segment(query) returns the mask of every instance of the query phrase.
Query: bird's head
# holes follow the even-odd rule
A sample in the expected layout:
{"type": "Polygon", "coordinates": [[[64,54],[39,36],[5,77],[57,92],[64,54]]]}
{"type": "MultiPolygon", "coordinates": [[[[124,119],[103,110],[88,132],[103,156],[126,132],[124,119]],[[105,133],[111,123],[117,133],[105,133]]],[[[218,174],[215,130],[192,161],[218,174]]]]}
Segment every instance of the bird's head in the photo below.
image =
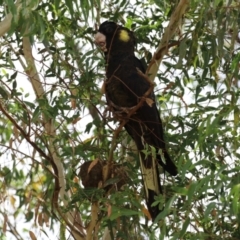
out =
{"type": "Polygon", "coordinates": [[[134,52],[135,39],[132,31],[115,23],[116,22],[108,21],[104,21],[100,26],[96,35],[95,36],[95,41],[96,45],[100,47],[103,52],[107,53],[121,50],[122,51],[130,51],[134,52]]]}

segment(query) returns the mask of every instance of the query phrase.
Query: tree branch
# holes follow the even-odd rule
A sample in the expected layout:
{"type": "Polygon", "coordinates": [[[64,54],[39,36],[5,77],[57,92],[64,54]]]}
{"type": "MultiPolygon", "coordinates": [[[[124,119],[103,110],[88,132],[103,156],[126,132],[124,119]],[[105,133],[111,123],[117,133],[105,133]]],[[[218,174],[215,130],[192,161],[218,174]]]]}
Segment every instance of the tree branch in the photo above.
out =
{"type": "MultiPolygon", "coordinates": [[[[0,37],[7,33],[9,30],[10,29],[13,16],[12,13],[8,13],[2,22],[0,22],[0,37]]],[[[20,2],[22,1],[18,0],[17,0],[15,4],[15,6],[17,10],[17,15],[16,19],[18,19],[20,9],[22,8],[22,4],[20,2]]]]}
{"type": "MultiPolygon", "coordinates": [[[[54,141],[56,134],[54,123],[51,119],[47,118],[44,113],[42,113],[43,119],[43,126],[48,136],[50,136],[48,139],[48,146],[49,152],[51,156],[51,164],[54,170],[55,175],[57,176],[55,179],[55,191],[53,197],[53,203],[58,212],[63,218],[72,232],[73,236],[77,239],[84,239],[85,235],[83,227],[81,227],[81,224],[74,224],[76,220],[76,214],[77,213],[71,212],[67,212],[65,216],[61,211],[58,205],[59,198],[63,202],[65,207],[67,207],[68,203],[66,196],[70,197],[68,192],[66,192],[66,188],[65,175],[64,168],[60,158],[58,156],[57,152],[57,148],[54,143],[54,141]]],[[[42,84],[35,65],[34,59],[32,55],[32,50],[29,37],[25,36],[23,39],[23,50],[25,59],[27,64],[27,68],[25,68],[25,71],[28,76],[33,88],[36,95],[37,99],[43,99],[45,94],[42,84]]],[[[77,219],[80,219],[80,216],[78,216],[77,219]]]]}
{"type": "Polygon", "coordinates": [[[93,230],[94,232],[97,222],[98,218],[98,214],[99,210],[98,202],[93,202],[91,208],[91,220],[88,227],[87,228],[87,240],[89,240],[93,239],[92,237],[94,234],[93,230]]]}

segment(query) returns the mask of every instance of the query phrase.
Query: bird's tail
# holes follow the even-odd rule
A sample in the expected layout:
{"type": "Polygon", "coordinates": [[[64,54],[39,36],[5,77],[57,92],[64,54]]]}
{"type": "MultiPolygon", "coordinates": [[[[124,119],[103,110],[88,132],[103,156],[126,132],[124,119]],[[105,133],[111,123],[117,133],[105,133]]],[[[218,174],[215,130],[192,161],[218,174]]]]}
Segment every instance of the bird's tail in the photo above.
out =
{"type": "Polygon", "coordinates": [[[164,169],[165,170],[170,174],[173,176],[176,176],[178,173],[176,165],[174,163],[170,157],[167,151],[165,149],[164,151],[160,150],[157,155],[158,162],[164,169]]]}
{"type": "Polygon", "coordinates": [[[151,156],[147,156],[142,152],[139,153],[140,157],[140,162],[142,175],[143,177],[143,181],[146,199],[148,210],[151,216],[153,221],[162,210],[160,210],[158,205],[154,206],[152,206],[153,202],[155,202],[155,196],[162,194],[162,191],[161,187],[159,174],[158,165],[157,161],[150,155],[151,156]]]}

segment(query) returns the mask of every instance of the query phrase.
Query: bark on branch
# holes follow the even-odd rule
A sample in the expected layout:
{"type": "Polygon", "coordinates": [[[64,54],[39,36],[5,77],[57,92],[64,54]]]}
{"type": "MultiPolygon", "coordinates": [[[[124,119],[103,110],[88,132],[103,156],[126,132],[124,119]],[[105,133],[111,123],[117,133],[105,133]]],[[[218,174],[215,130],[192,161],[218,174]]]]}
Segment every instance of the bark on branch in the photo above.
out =
{"type": "MultiPolygon", "coordinates": [[[[8,13],[2,22],[0,22],[0,37],[7,33],[9,30],[11,26],[11,24],[13,17],[12,13],[8,13]]],[[[16,19],[18,19],[19,11],[21,10],[22,6],[21,1],[19,0],[17,0],[15,4],[15,6],[17,10],[17,14],[16,19]]]]}
{"type": "MultiPolygon", "coordinates": [[[[80,216],[76,216],[76,212],[68,212],[65,214],[62,213],[58,206],[59,200],[63,202],[64,206],[67,207],[68,203],[66,199],[70,197],[68,192],[66,192],[66,188],[65,175],[64,168],[61,160],[58,156],[57,152],[57,148],[54,143],[54,137],[56,134],[54,124],[51,120],[46,117],[43,112],[42,116],[43,120],[43,126],[48,136],[50,136],[48,140],[48,146],[49,154],[51,157],[51,165],[53,166],[54,172],[57,177],[55,183],[55,192],[53,198],[53,203],[58,212],[63,218],[67,224],[71,231],[75,239],[80,240],[85,239],[85,231],[84,231],[80,216]],[[76,223],[76,219],[78,219],[78,223],[76,223]]],[[[28,76],[34,90],[37,99],[43,98],[45,93],[39,76],[36,68],[34,59],[32,53],[32,49],[29,37],[25,36],[23,39],[23,49],[24,55],[27,65],[25,71],[28,76]]]]}

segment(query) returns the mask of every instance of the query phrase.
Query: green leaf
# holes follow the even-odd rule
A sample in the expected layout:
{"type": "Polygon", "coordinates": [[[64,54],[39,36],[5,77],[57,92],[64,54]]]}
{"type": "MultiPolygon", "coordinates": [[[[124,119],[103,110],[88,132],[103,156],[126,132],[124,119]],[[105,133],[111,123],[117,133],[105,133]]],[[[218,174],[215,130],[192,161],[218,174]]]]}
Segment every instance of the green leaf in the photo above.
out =
{"type": "Polygon", "coordinates": [[[8,99],[8,95],[4,88],[0,87],[0,95],[1,95],[3,99],[7,100],[8,99]]]}
{"type": "Polygon", "coordinates": [[[183,226],[179,234],[179,238],[182,238],[184,235],[185,234],[190,222],[190,218],[188,216],[187,218],[183,224],[183,226]]]}
{"type": "Polygon", "coordinates": [[[109,218],[111,219],[109,220],[114,220],[118,218],[118,217],[125,216],[129,216],[138,215],[139,213],[140,212],[136,211],[130,209],[117,207],[115,206],[111,206],[111,214],[109,218]]]}
{"type": "Polygon", "coordinates": [[[32,117],[32,122],[37,122],[35,121],[39,120],[39,118],[41,114],[39,106],[37,106],[34,111],[32,117]]]}
{"type": "Polygon", "coordinates": [[[70,13],[72,17],[74,13],[73,6],[74,1],[66,0],[65,0],[66,4],[66,5],[68,8],[70,12],[70,13]]]}

